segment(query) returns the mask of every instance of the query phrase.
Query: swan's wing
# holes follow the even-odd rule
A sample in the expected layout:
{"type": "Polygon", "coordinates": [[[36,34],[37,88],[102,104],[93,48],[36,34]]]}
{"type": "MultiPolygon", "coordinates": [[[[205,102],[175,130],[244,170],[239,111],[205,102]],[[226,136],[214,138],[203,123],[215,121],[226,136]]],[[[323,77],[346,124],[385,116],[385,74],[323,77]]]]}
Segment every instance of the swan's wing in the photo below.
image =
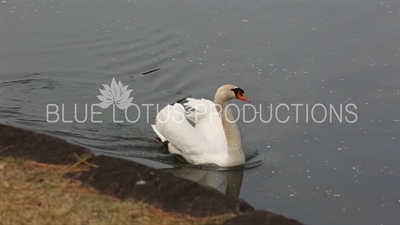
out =
{"type": "Polygon", "coordinates": [[[216,148],[220,151],[226,151],[227,147],[225,132],[222,125],[222,121],[220,116],[217,110],[215,103],[209,100],[205,99],[198,99],[187,97],[176,102],[183,106],[185,110],[185,117],[195,123],[195,128],[201,133],[206,136],[210,144],[216,148]]]}
{"type": "Polygon", "coordinates": [[[190,155],[203,154],[211,150],[206,136],[196,129],[189,123],[185,117],[185,111],[184,107],[180,104],[175,104],[173,105],[168,105],[159,112],[156,117],[156,130],[172,145],[184,155],[190,155]]]}
{"type": "Polygon", "coordinates": [[[212,101],[205,99],[197,99],[189,97],[187,97],[177,101],[177,103],[181,104],[184,108],[185,110],[185,114],[186,118],[193,122],[197,124],[200,118],[207,116],[207,114],[214,113],[218,113],[213,109],[215,109],[215,105],[212,101]]]}
{"type": "MultiPolygon", "coordinates": [[[[168,106],[161,110],[157,116],[159,121],[163,121],[173,113],[179,112],[178,114],[171,117],[176,119],[176,121],[183,120],[181,117],[179,119],[175,118],[180,115],[184,115],[189,120],[195,123],[195,127],[199,132],[193,132],[192,137],[203,136],[207,139],[209,144],[215,147],[221,151],[227,149],[225,133],[222,126],[221,119],[216,109],[215,105],[212,101],[205,99],[198,99],[187,97],[177,101],[178,104],[173,104],[173,106],[168,106]],[[176,108],[179,104],[184,107],[176,108]],[[172,109],[172,113],[168,111],[172,109]]],[[[158,129],[156,125],[151,125],[153,130],[158,136],[162,142],[169,141],[168,148],[171,153],[180,154],[178,145],[177,147],[175,142],[170,140],[162,134],[166,133],[166,128],[161,133],[158,129]]],[[[176,131],[172,130],[173,133],[179,133],[181,126],[187,126],[187,129],[192,130],[192,126],[184,121],[180,121],[179,126],[174,125],[172,126],[178,130],[176,131]]],[[[173,124],[170,120],[167,126],[173,124]]]]}

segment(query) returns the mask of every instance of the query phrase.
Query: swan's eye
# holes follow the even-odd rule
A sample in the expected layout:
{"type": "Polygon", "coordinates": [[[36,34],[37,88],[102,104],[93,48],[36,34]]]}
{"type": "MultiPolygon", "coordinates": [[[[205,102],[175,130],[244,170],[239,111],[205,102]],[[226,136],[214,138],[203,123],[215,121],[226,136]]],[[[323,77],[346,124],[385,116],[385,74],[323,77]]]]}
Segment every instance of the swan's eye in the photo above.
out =
{"type": "Polygon", "coordinates": [[[236,98],[246,102],[250,103],[250,101],[244,94],[244,90],[240,88],[235,88],[231,90],[234,92],[236,98]]]}
{"type": "Polygon", "coordinates": [[[244,90],[240,88],[233,88],[235,89],[230,89],[233,91],[235,95],[236,96],[240,95],[241,97],[244,93],[244,90]]]}

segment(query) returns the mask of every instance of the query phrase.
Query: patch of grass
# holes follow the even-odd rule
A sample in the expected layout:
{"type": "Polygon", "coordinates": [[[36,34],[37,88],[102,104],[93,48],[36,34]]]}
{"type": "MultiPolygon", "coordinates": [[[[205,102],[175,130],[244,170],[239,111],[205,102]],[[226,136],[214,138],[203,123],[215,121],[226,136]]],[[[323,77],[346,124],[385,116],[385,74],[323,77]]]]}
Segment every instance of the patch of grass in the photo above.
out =
{"type": "Polygon", "coordinates": [[[139,224],[143,225],[152,224],[188,224],[192,225],[203,224],[221,224],[226,220],[234,216],[234,214],[228,214],[218,217],[198,218],[172,213],[165,212],[148,204],[131,200],[125,201],[121,201],[112,197],[99,194],[97,191],[91,188],[82,187],[79,182],[70,180],[63,177],[63,173],[74,171],[85,170],[92,166],[80,159],[82,163],[71,166],[60,165],[44,164],[26,160],[11,158],[0,158],[0,223],[4,225],[24,224],[43,225],[60,225],[64,224],[69,225],[83,224],[104,225],[108,225],[115,224],[119,225],[128,224],[139,224]]]}

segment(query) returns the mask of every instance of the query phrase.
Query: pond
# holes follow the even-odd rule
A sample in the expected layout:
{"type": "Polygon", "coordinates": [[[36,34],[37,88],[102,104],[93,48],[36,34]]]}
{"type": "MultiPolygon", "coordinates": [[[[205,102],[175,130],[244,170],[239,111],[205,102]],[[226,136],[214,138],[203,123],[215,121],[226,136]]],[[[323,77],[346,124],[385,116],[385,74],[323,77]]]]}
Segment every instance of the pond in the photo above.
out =
{"type": "Polygon", "coordinates": [[[344,2],[340,1],[269,2],[253,1],[76,1],[1,1],[1,86],[0,108],[1,122],[50,134],[91,149],[95,152],[121,157],[174,173],[240,197],[255,207],[283,214],[308,224],[398,224],[399,192],[399,6],[397,1],[344,2]],[[158,109],[185,96],[213,99],[216,89],[227,82],[239,86],[251,100],[251,105],[238,101],[231,101],[243,138],[244,148],[252,154],[258,152],[254,160],[264,160],[261,166],[233,173],[185,168],[171,168],[171,159],[161,151],[161,146],[151,141],[155,136],[151,126],[158,109]],[[129,96],[136,107],[130,107],[124,111],[113,105],[103,109],[99,107],[101,91],[114,80],[131,90],[129,96]]]}

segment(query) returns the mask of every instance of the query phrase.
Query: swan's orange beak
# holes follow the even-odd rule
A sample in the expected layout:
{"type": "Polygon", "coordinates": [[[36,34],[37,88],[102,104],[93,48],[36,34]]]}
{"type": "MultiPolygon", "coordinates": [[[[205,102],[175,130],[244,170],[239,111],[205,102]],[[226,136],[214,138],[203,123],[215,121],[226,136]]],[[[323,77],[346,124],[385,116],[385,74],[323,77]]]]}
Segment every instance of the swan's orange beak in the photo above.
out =
{"type": "Polygon", "coordinates": [[[248,99],[244,94],[243,94],[239,92],[238,93],[236,96],[236,98],[246,102],[250,103],[249,97],[248,99]]]}

